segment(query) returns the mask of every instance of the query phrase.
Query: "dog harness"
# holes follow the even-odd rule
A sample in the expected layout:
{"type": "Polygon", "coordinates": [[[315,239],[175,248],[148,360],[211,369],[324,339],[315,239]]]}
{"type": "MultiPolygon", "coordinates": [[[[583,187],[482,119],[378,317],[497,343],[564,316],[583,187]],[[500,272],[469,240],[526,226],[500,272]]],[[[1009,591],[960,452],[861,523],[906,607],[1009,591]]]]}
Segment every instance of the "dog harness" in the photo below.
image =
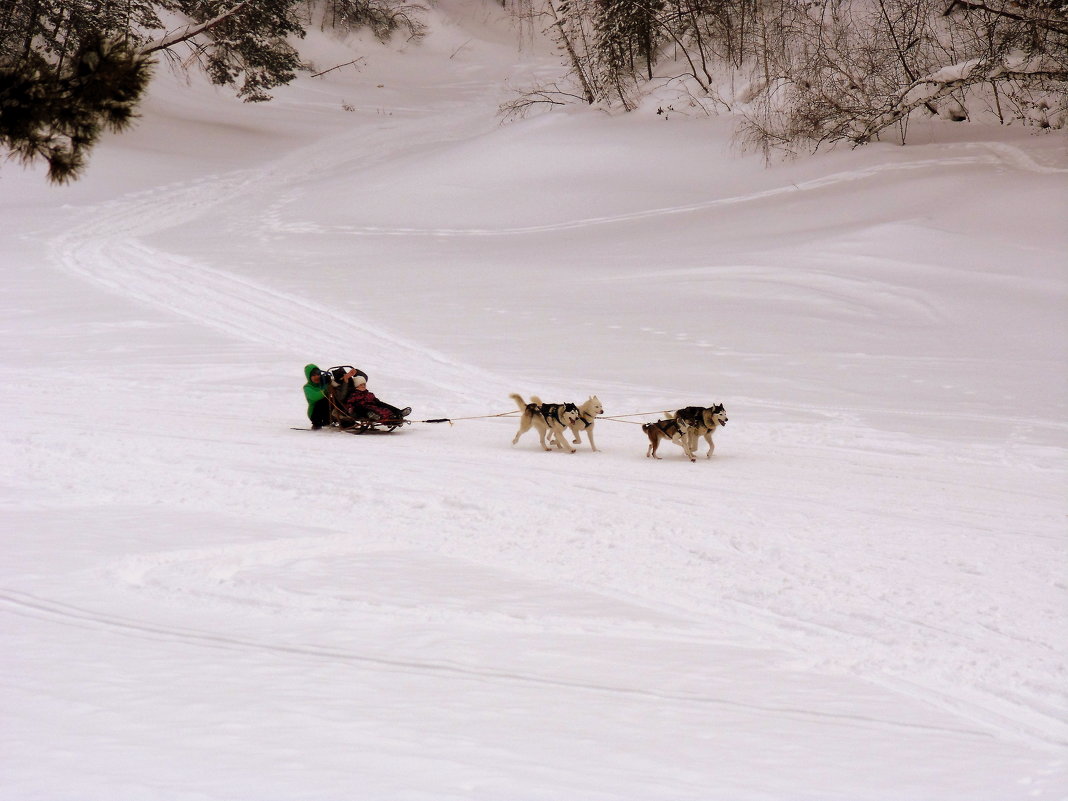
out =
{"type": "Polygon", "coordinates": [[[566,425],[560,416],[562,412],[567,411],[571,408],[578,409],[572,404],[542,404],[540,407],[534,404],[527,405],[532,408],[546,420],[553,419],[562,426],[566,425]]]}
{"type": "Polygon", "coordinates": [[[588,413],[580,412],[579,417],[577,422],[581,421],[583,425],[583,429],[589,428],[593,423],[595,419],[594,415],[588,413]]]}

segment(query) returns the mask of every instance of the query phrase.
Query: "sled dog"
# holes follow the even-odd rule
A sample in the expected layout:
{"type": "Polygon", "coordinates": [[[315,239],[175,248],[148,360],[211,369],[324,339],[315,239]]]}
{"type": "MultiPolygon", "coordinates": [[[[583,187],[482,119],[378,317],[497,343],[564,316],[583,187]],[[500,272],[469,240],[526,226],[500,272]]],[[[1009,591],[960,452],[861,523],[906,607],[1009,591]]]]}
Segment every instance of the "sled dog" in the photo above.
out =
{"type": "Polygon", "coordinates": [[[538,431],[540,444],[545,451],[552,450],[546,442],[546,435],[551,434],[555,447],[574,453],[575,449],[568,444],[564,432],[577,422],[580,414],[578,407],[571,403],[561,404],[543,404],[538,397],[532,395],[530,403],[525,403],[520,395],[514,393],[509,396],[514,400],[522,414],[519,428],[512,442],[514,446],[523,434],[533,427],[538,431]]]}
{"type": "Polygon", "coordinates": [[[728,418],[722,404],[716,403],[709,407],[690,406],[678,410],[673,413],[667,411],[669,417],[686,424],[688,431],[689,445],[691,452],[696,452],[699,437],[703,436],[709,446],[705,459],[711,458],[715,447],[712,436],[716,428],[727,424],[728,418]]]}
{"type": "Polygon", "coordinates": [[[603,414],[603,407],[597,396],[590,396],[585,402],[577,406],[579,414],[577,420],[568,426],[574,438],[574,444],[581,444],[581,432],[586,431],[592,451],[598,451],[594,441],[593,428],[597,416],[603,414]]]}
{"type": "Polygon", "coordinates": [[[681,446],[690,462],[695,462],[696,458],[690,446],[689,433],[689,428],[684,421],[673,418],[669,418],[651,423],[642,424],[642,429],[646,434],[650,443],[647,449],[646,457],[661,459],[657,454],[657,450],[661,441],[667,439],[681,446]]]}

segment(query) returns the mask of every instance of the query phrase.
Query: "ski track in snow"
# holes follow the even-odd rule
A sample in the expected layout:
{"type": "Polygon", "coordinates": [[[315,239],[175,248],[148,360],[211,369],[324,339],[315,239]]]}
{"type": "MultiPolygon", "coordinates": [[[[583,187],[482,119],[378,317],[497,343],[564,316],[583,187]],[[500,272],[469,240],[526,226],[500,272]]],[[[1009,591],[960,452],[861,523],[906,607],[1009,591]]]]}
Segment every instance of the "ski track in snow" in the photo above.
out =
{"type": "MultiPolygon", "coordinates": [[[[1048,696],[1059,691],[1046,684],[1035,698],[1007,699],[998,687],[1018,668],[1016,661],[1025,638],[1015,629],[979,633],[971,619],[961,618],[948,629],[933,629],[922,614],[887,614],[911,606],[909,586],[872,585],[888,597],[873,595],[858,565],[833,565],[832,550],[803,554],[794,550],[798,543],[822,541],[821,531],[872,527],[888,510],[841,503],[830,518],[820,499],[796,500],[790,515],[767,515],[755,510],[775,499],[741,478],[728,489],[739,512],[720,521],[729,532],[739,513],[748,519],[745,529],[759,531],[784,525],[787,534],[764,541],[746,542],[692,531],[693,506],[667,476],[653,483],[648,475],[628,476],[626,462],[600,476],[624,493],[633,509],[658,509],[653,528],[640,518],[625,526],[619,523],[610,538],[626,551],[619,561],[603,561],[604,538],[593,535],[616,501],[613,496],[568,513],[570,526],[591,540],[590,549],[570,553],[568,570],[604,597],[657,609],[654,599],[678,596],[679,610],[661,609],[664,614],[711,608],[734,610],[750,629],[811,655],[824,652],[828,664],[876,681],[1009,736],[1046,748],[1066,741],[1064,721],[1047,712],[1048,696]],[[656,587],[628,598],[617,593],[634,579],[628,564],[658,565],[677,585],[656,587]],[[937,678],[946,670],[974,676],[974,683],[951,687],[937,678]],[[913,665],[910,654],[927,655],[933,647],[943,654],[938,662],[913,665]],[[710,565],[723,586],[706,587],[710,565]],[[773,588],[780,584],[791,589],[784,597],[773,588]],[[985,655],[981,667],[971,662],[979,652],[985,655]],[[795,551],[784,561],[781,550],[795,551]]],[[[176,551],[132,557],[104,568],[99,582],[178,608],[297,615],[352,615],[392,621],[443,622],[511,631],[601,631],[694,642],[706,636],[693,627],[659,623],[654,631],[646,625],[601,618],[561,619],[550,614],[526,619],[439,606],[433,601],[397,605],[382,597],[364,600],[323,590],[303,599],[271,583],[269,575],[284,575],[304,559],[325,565],[370,546],[342,538],[311,543],[281,541],[176,551]]],[[[259,476],[264,489],[278,495],[276,516],[286,508],[318,508],[331,503],[340,520],[346,512],[336,501],[345,498],[372,519],[389,517],[397,533],[380,532],[373,542],[413,548],[407,532],[436,527],[432,550],[487,564],[499,561],[502,546],[531,554],[530,565],[552,566],[544,580],[557,581],[556,540],[518,539],[513,511],[490,500],[461,501],[432,491],[421,493],[419,506],[384,509],[385,487],[373,478],[355,494],[347,476],[313,470],[306,475],[290,469],[284,477],[259,476]],[[490,543],[468,535],[474,520],[479,530],[499,532],[490,543]],[[315,485],[316,495],[293,495],[293,481],[315,485]],[[448,511],[462,502],[466,513],[454,522],[448,511]]],[[[196,509],[230,508],[237,515],[257,515],[259,508],[239,502],[245,493],[221,474],[178,471],[162,501],[182,505],[195,498],[196,509]]],[[[805,461],[811,487],[828,486],[841,470],[864,476],[875,462],[841,448],[833,459],[818,450],[805,461]]],[[[140,466],[121,453],[98,465],[119,497],[135,492],[140,466]]],[[[523,523],[534,532],[554,527],[556,501],[551,486],[532,490],[534,509],[523,523]]],[[[452,464],[409,468],[409,480],[432,482],[435,469],[478,476],[479,451],[457,455],[452,464]]],[[[482,494],[492,500],[531,470],[520,450],[514,469],[499,465],[492,481],[483,476],[482,494]]],[[[930,524],[921,508],[895,510],[896,526],[907,532],[930,524]]],[[[185,461],[183,440],[161,433],[148,451],[174,454],[176,464],[185,461]]],[[[249,466],[270,464],[274,440],[243,447],[249,466]]],[[[1012,534],[998,534],[974,557],[981,563],[1008,545],[1012,534]]],[[[873,540],[870,558],[873,565],[891,564],[901,555],[891,542],[882,554],[873,540]]],[[[76,504],[77,476],[66,477],[61,466],[47,468],[76,504]]],[[[1059,655],[1047,647],[1031,645],[1023,650],[1052,669],[1059,655]]],[[[922,493],[923,477],[907,484],[894,477],[898,494],[922,493]]],[[[947,586],[944,597],[932,597],[935,606],[949,610],[956,605],[955,589],[947,586]]],[[[984,512],[958,510],[951,532],[984,512]]],[[[1016,496],[1012,488],[989,487],[1014,504],[1016,496]]],[[[1011,599],[1026,606],[1028,594],[1023,587],[1011,599]]],[[[935,484],[949,487],[950,472],[935,479],[935,484]]],[[[1041,526],[1041,522],[1017,521],[1024,530],[1041,526]]],[[[768,456],[780,459],[785,455],[772,446],[768,456]]],[[[975,489],[962,479],[961,491],[975,489]]]]}
{"type": "Polygon", "coordinates": [[[301,175],[314,170],[317,162],[324,171],[332,165],[322,154],[333,150],[318,143],[257,170],[246,170],[178,185],[171,185],[88,209],[69,232],[54,239],[50,248],[52,261],[66,271],[131,300],[165,310],[246,341],[290,353],[346,352],[358,341],[363,352],[390,353],[392,372],[401,377],[446,388],[465,398],[472,379],[492,384],[493,377],[426,348],[332,311],[320,305],[185,258],[147,246],[139,238],[177,226],[242,197],[253,195],[292,174],[301,175]]]}
{"type": "Polygon", "coordinates": [[[741,195],[674,206],[539,225],[490,228],[436,228],[361,226],[326,226],[304,221],[292,224],[277,219],[277,230],[298,234],[334,234],[392,236],[512,236],[565,231],[708,211],[718,208],[759,202],[792,194],[818,191],[891,174],[950,168],[999,167],[1009,166],[1031,172],[1052,174],[1068,172],[1062,168],[1044,167],[1017,147],[995,143],[974,145],[992,152],[975,156],[923,159],[902,163],[891,162],[862,169],[845,171],[802,182],[741,195]]]}
{"type": "MultiPolygon", "coordinates": [[[[924,171],[934,168],[1009,167],[1037,173],[1067,173],[1065,169],[1043,166],[1018,147],[999,143],[976,143],[968,147],[988,151],[976,156],[924,159],[903,163],[886,163],[758,192],[696,203],[545,225],[489,229],[463,228],[396,228],[337,226],[285,222],[283,214],[292,197],[284,188],[292,180],[304,181],[317,172],[328,173],[337,166],[327,153],[343,152],[350,135],[342,134],[301,149],[260,168],[207,177],[134,194],[128,198],[92,207],[82,214],[84,221],[51,242],[51,260],[68,272],[132,300],[170,312],[251,343],[297,354],[347,352],[356,341],[364,352],[388,354],[391,372],[401,379],[448,390],[464,400],[475,400],[488,394],[503,397],[515,390],[509,383],[492,374],[308,300],[145,244],[139,239],[177,226],[236,200],[252,196],[275,197],[254,219],[240,218],[229,223],[234,230],[258,229],[265,245],[278,233],[408,236],[511,236],[578,229],[716,209],[877,178],[888,173],[924,171]],[[473,383],[490,390],[470,391],[473,383]]],[[[860,412],[917,417],[952,417],[980,421],[1008,421],[1066,431],[1068,422],[913,409],[810,406],[755,399],[758,406],[820,413],[860,412]]],[[[434,124],[428,130],[398,138],[392,128],[360,144],[387,158],[392,143],[393,156],[460,135],[434,124]]],[[[900,297],[883,291],[878,303],[865,299],[869,315],[886,315],[887,298],[900,297]]],[[[898,298],[927,314],[936,312],[924,299],[898,298]]],[[[840,300],[842,276],[835,275],[833,297],[840,300]]]]}
{"type": "Polygon", "coordinates": [[[489,670],[470,665],[440,662],[398,660],[371,656],[325,646],[283,645],[158,624],[96,612],[0,587],[0,602],[12,613],[71,625],[104,630],[126,636],[151,639],[163,639],[203,647],[332,661],[341,661],[370,669],[443,675],[460,680],[474,680],[537,685],[619,696],[636,697],[662,702],[733,707],[770,715],[812,720],[827,720],[866,729],[877,728],[941,732],[986,740],[991,734],[979,729],[934,726],[854,715],[821,712],[810,709],[764,706],[704,695],[669,693],[608,683],[600,684],[575,682],[546,676],[489,670]]]}

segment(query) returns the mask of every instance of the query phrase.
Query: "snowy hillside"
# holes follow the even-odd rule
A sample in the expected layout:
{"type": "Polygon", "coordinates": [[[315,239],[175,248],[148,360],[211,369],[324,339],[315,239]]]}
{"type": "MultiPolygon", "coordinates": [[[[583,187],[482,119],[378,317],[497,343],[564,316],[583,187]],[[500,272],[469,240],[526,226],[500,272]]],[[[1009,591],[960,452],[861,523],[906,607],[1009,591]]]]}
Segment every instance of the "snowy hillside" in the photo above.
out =
{"type": "MultiPolygon", "coordinates": [[[[516,44],[490,6],[442,0],[425,43],[391,47],[354,41],[366,64],[297,82],[256,107],[161,70],[136,130],[100,145],[84,180],[60,190],[7,162],[0,171],[0,262],[5,270],[2,410],[0,799],[435,799],[724,799],[1052,799],[1068,797],[1068,547],[1065,449],[1068,445],[1068,149],[1063,135],[915,121],[910,146],[875,145],[771,166],[731,148],[730,121],[655,115],[655,107],[616,118],[577,108],[502,126],[494,113],[511,89],[558,69],[550,53],[516,44]],[[414,408],[413,418],[473,418],[375,436],[304,431],[303,366],[358,364],[380,398],[414,408]],[[594,428],[598,452],[544,453],[529,433],[514,448],[511,392],[565,402],[599,395],[609,417],[594,428]],[[641,427],[663,410],[717,401],[729,412],[712,457],[692,464],[669,442],[650,460],[641,427]]],[[[349,45],[309,42],[321,69],[353,59],[349,45]]]]}

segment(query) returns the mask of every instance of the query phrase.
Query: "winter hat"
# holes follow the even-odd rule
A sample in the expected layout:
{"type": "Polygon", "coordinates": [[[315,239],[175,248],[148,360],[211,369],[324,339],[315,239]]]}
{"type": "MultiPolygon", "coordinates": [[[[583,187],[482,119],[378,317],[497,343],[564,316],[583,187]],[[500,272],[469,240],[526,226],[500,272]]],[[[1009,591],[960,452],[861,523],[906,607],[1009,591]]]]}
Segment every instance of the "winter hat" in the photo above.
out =
{"type": "Polygon", "coordinates": [[[361,374],[357,374],[353,379],[355,386],[366,386],[366,377],[361,374]]]}

